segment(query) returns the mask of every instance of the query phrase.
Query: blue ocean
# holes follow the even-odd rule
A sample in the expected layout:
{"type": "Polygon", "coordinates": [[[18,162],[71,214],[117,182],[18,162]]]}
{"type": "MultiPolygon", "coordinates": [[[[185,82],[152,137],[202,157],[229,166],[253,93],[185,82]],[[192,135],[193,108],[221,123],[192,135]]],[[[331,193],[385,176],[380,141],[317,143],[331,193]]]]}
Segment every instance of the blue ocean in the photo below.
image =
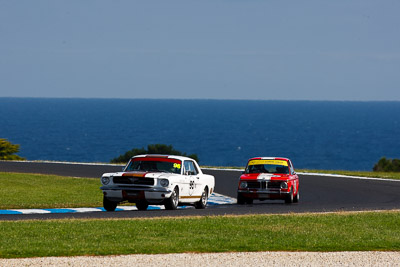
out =
{"type": "Polygon", "coordinates": [[[400,102],[348,102],[302,101],[256,101],[234,100],[161,100],[139,99],[58,99],[36,98],[0,98],[0,137],[20,146],[19,155],[29,160],[69,161],[76,162],[107,162],[133,148],[138,148],[157,143],[171,145],[177,150],[190,154],[194,153],[198,155],[201,165],[218,166],[244,166],[248,158],[256,156],[279,156],[291,158],[296,168],[362,170],[371,170],[373,166],[381,157],[400,158],[400,102]]]}

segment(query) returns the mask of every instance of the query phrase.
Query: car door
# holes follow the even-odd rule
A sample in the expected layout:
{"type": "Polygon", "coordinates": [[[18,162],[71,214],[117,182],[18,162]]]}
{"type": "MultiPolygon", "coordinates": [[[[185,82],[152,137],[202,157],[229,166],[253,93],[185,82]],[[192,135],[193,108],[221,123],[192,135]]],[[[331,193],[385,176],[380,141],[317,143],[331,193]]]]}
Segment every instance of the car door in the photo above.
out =
{"type": "Polygon", "coordinates": [[[290,160],[288,160],[288,164],[290,176],[293,181],[294,194],[297,194],[298,186],[299,181],[298,176],[294,170],[294,168],[290,160]]]}
{"type": "Polygon", "coordinates": [[[189,196],[195,196],[199,195],[197,191],[199,190],[199,172],[192,161],[188,160],[186,160],[185,162],[184,160],[185,174],[187,178],[187,184],[188,192],[189,196]]]}
{"type": "Polygon", "coordinates": [[[190,173],[190,169],[187,161],[184,161],[183,164],[183,174],[184,182],[182,183],[183,189],[182,193],[181,191],[181,196],[185,196],[185,197],[189,196],[191,177],[190,173]]]}

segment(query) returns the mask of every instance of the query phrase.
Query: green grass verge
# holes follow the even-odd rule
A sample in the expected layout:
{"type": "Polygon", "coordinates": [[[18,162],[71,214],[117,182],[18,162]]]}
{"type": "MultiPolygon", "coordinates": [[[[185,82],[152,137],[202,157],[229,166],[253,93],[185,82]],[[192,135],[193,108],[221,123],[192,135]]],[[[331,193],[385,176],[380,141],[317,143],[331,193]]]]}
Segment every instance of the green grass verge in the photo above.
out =
{"type": "Polygon", "coordinates": [[[400,212],[368,212],[366,213],[343,213],[319,215],[312,214],[300,215],[277,215],[227,216],[184,218],[88,220],[17,221],[11,222],[5,221],[0,222],[0,258],[59,256],[139,254],[201,252],[254,251],[400,251],[400,212]]]}
{"type": "Polygon", "coordinates": [[[64,177],[52,175],[26,174],[18,173],[0,173],[0,209],[43,208],[65,208],[88,207],[97,207],[102,206],[102,193],[100,189],[101,184],[99,179],[85,178],[80,178],[64,177]]]}

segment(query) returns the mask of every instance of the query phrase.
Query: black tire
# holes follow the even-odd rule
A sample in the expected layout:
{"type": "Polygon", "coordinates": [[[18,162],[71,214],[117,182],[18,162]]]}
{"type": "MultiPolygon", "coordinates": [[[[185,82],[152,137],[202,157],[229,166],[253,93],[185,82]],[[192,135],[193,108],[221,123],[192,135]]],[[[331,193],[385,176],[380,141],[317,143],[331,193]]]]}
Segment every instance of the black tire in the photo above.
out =
{"type": "Polygon", "coordinates": [[[179,191],[178,187],[175,187],[171,195],[171,197],[165,200],[165,205],[164,203],[165,209],[170,210],[176,210],[179,202],[179,191]]]}
{"type": "Polygon", "coordinates": [[[247,203],[248,204],[253,204],[253,200],[254,199],[245,197],[240,193],[238,193],[237,196],[237,204],[242,205],[247,203]]]}
{"type": "Polygon", "coordinates": [[[299,195],[299,190],[298,188],[297,193],[293,200],[294,203],[298,203],[299,201],[300,196],[299,195]]]}
{"type": "Polygon", "coordinates": [[[246,198],[242,196],[242,195],[241,193],[237,193],[237,203],[238,205],[242,205],[246,203],[246,198]]]}
{"type": "Polygon", "coordinates": [[[290,193],[286,196],[285,201],[286,204],[292,204],[294,200],[293,193],[293,189],[292,187],[290,193]]]}
{"type": "Polygon", "coordinates": [[[195,203],[195,208],[198,209],[205,209],[206,206],[208,201],[208,188],[206,187],[203,192],[201,198],[198,202],[195,203]]]}
{"type": "Polygon", "coordinates": [[[147,201],[144,200],[140,200],[136,202],[136,206],[138,210],[142,211],[147,210],[147,209],[149,205],[147,202],[147,201]]]}
{"type": "Polygon", "coordinates": [[[103,196],[103,206],[106,211],[115,211],[115,210],[117,206],[118,202],[114,202],[109,200],[107,197],[103,196]]]}

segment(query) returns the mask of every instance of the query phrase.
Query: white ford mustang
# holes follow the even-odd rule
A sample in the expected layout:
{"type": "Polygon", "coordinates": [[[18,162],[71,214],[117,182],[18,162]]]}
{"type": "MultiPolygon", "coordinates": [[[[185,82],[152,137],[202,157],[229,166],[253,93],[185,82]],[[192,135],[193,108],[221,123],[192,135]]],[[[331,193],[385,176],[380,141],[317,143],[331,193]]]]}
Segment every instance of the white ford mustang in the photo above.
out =
{"type": "Polygon", "coordinates": [[[103,201],[104,209],[108,211],[114,211],[119,203],[126,201],[136,203],[136,207],[140,210],[146,210],[149,204],[162,205],[171,210],[176,209],[178,205],[193,205],[200,210],[206,207],[209,195],[214,192],[215,182],[214,176],[203,174],[197,162],[190,158],[181,156],[161,155],[140,155],[132,157],[122,172],[103,174],[101,178],[102,187],[99,188],[103,191],[103,201]]]}

